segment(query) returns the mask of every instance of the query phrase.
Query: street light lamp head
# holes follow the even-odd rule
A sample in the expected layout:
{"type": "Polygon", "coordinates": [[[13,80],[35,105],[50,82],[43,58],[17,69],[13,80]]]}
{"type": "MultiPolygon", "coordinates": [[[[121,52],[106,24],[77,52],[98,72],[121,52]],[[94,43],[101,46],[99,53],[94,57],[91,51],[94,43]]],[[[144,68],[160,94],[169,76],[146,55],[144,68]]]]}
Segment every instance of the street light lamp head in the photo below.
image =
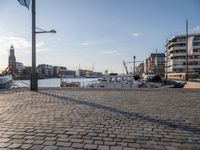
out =
{"type": "Polygon", "coordinates": [[[55,35],[56,31],[57,30],[50,30],[50,33],[54,33],[55,35]]]}
{"type": "Polygon", "coordinates": [[[36,27],[36,31],[35,32],[36,34],[47,33],[51,33],[55,34],[57,32],[54,30],[49,30],[47,31],[40,28],[36,27]]]}

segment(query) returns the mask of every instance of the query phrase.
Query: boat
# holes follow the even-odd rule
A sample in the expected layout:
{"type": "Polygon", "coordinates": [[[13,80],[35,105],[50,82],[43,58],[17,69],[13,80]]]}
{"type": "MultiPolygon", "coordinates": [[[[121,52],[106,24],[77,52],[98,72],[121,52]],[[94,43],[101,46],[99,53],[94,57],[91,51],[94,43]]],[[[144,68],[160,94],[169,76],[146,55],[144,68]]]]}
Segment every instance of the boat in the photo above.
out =
{"type": "Polygon", "coordinates": [[[153,79],[143,80],[142,80],[140,85],[139,86],[139,87],[144,88],[183,88],[185,86],[186,82],[177,81],[164,79],[162,78],[158,75],[155,76],[151,78],[153,79]]]}
{"type": "Polygon", "coordinates": [[[132,74],[122,74],[112,73],[107,75],[106,75],[102,78],[101,78],[96,81],[96,80],[89,83],[88,87],[97,88],[138,88],[140,83],[140,81],[135,78],[132,74]]]}
{"type": "Polygon", "coordinates": [[[143,73],[142,76],[142,80],[145,81],[152,80],[154,76],[155,78],[156,74],[152,72],[145,72],[147,73],[143,73]]]}
{"type": "Polygon", "coordinates": [[[62,81],[60,85],[62,87],[80,87],[80,82],[70,82],[62,81]]]}
{"type": "Polygon", "coordinates": [[[0,89],[8,89],[12,86],[13,80],[12,76],[10,75],[8,75],[0,74],[0,89]]]}
{"type": "Polygon", "coordinates": [[[101,78],[96,81],[96,80],[90,82],[87,87],[96,88],[119,88],[123,89],[140,88],[183,88],[185,84],[185,82],[180,82],[169,80],[162,79],[160,76],[156,75],[155,74],[152,78],[148,78],[148,80],[142,80],[140,81],[137,76],[135,76],[132,74],[119,74],[121,75],[115,74],[108,74],[110,75],[106,75],[102,78],[101,78]]]}
{"type": "Polygon", "coordinates": [[[186,82],[182,81],[168,80],[164,80],[163,85],[163,87],[174,88],[184,88],[184,87],[186,84],[186,82]]]}
{"type": "Polygon", "coordinates": [[[64,81],[64,77],[65,76],[61,75],[60,82],[60,87],[80,87],[81,83],[79,82],[70,82],[64,81]]]}

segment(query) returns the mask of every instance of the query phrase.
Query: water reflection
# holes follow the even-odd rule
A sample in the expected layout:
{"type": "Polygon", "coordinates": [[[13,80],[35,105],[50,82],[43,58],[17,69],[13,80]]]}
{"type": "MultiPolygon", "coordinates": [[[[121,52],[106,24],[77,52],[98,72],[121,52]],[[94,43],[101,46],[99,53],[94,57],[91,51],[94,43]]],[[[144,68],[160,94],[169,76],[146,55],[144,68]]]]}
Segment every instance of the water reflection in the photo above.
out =
{"type": "MultiPolygon", "coordinates": [[[[60,79],[58,78],[54,78],[50,79],[39,79],[38,82],[38,86],[41,87],[60,87],[60,79]]],[[[84,87],[88,85],[89,83],[89,82],[97,80],[96,78],[65,78],[64,81],[69,82],[79,82],[81,83],[81,87],[84,87]]],[[[15,83],[15,84],[20,87],[29,87],[30,85],[30,80],[18,80],[13,82],[15,83]]]]}

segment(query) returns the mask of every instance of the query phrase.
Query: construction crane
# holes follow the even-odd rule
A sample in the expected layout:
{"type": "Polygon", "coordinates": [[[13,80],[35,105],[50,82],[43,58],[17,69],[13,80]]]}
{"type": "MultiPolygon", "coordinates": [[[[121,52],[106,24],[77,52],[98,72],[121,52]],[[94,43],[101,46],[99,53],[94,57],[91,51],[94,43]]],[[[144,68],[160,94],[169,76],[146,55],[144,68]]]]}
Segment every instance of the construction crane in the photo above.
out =
{"type": "Polygon", "coordinates": [[[129,73],[128,70],[127,66],[126,65],[126,64],[131,63],[133,64],[133,70],[132,74],[135,75],[135,71],[136,69],[135,64],[139,62],[145,62],[143,61],[136,61],[136,56],[133,56],[133,61],[126,61],[128,62],[123,61],[124,66],[127,74],[129,73]]]}
{"type": "Polygon", "coordinates": [[[3,69],[2,74],[5,75],[9,74],[10,72],[10,66],[9,66],[4,70],[3,69]]]}
{"type": "Polygon", "coordinates": [[[125,68],[126,72],[126,74],[130,73],[128,71],[127,65],[126,67],[126,63],[127,62],[123,61],[123,64],[125,68]]]}

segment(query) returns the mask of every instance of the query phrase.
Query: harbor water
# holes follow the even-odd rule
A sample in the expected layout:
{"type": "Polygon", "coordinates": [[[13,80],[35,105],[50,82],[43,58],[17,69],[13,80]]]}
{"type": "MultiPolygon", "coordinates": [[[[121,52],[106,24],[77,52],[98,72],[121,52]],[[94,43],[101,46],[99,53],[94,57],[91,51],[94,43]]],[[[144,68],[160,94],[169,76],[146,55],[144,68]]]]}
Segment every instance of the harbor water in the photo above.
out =
{"type": "MultiPolygon", "coordinates": [[[[53,78],[49,79],[39,79],[38,82],[38,87],[60,87],[60,78],[53,78]]],[[[81,86],[82,87],[86,87],[90,82],[98,80],[98,78],[65,78],[64,81],[69,82],[80,82],[81,86]]],[[[30,80],[16,80],[15,79],[14,84],[20,87],[30,87],[30,80]]]]}

